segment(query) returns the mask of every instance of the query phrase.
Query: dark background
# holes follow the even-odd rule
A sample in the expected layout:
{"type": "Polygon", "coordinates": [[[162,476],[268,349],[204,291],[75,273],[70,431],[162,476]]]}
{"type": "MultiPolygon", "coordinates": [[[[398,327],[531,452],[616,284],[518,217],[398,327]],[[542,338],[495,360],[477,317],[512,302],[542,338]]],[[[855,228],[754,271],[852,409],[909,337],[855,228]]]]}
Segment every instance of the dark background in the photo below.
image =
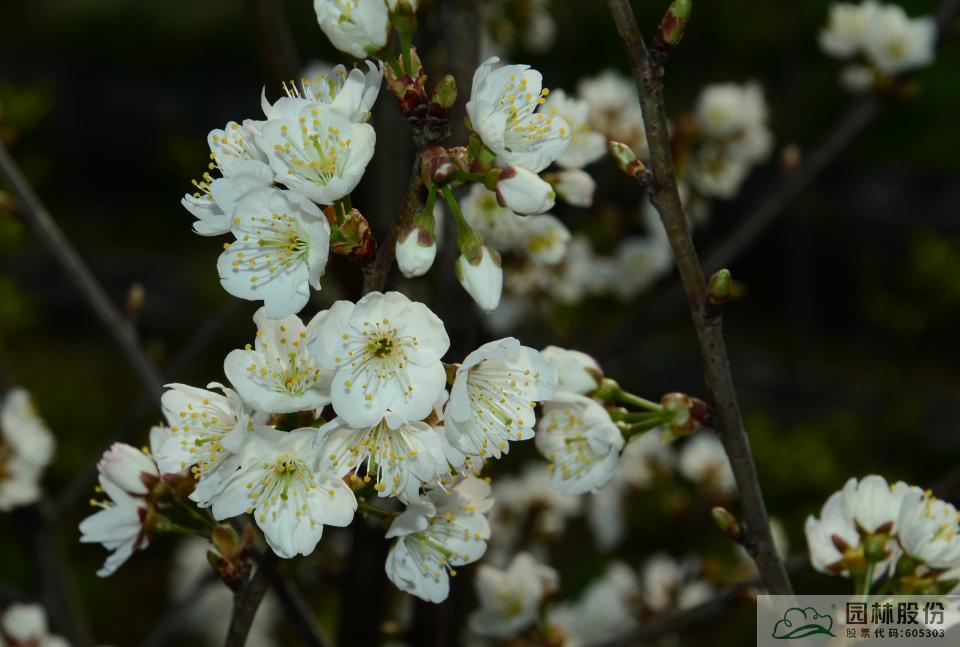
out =
{"type": "MultiPolygon", "coordinates": [[[[890,103],[876,122],[788,207],[758,241],[729,265],[745,296],[727,309],[725,324],[731,360],[769,509],[786,525],[794,552],[803,553],[802,523],[846,478],[874,472],[930,487],[954,501],[960,443],[957,435],[960,302],[960,129],[960,45],[952,37],[940,48],[934,65],[915,76],[913,97],[890,103]]],[[[132,283],[143,284],[147,301],[135,321],[146,348],[163,370],[200,331],[213,338],[173,379],[197,385],[222,378],[221,358],[253,337],[253,303],[237,302],[219,287],[214,264],[221,242],[193,235],[179,199],[206,167],[206,132],[231,120],[258,116],[261,85],[278,97],[278,82],[312,59],[345,60],[327,44],[307,0],[240,1],[6,0],[0,4],[0,134],[67,235],[117,302],[122,304],[132,283]],[[277,8],[290,29],[296,53],[276,46],[277,8]]],[[[47,250],[29,233],[15,212],[0,218],[0,330],[12,380],[28,388],[57,438],[58,452],[45,481],[53,496],[98,457],[109,437],[125,425],[141,391],[125,361],[47,250]]],[[[685,39],[668,65],[667,100],[672,116],[689,110],[704,83],[756,79],[766,90],[778,150],[787,143],[812,148],[853,100],[835,82],[840,65],[818,52],[816,34],[826,17],[826,1],[703,0],[697,4],[685,39]]],[[[654,397],[669,391],[704,393],[697,345],[682,302],[670,298],[674,277],[631,304],[601,301],[556,310],[553,317],[532,322],[517,334],[529,345],[570,344],[597,355],[608,374],[633,391],[654,397]]],[[[135,644],[167,604],[167,561],[173,541],[164,539],[104,581],[92,575],[105,553],[77,543],[76,523],[88,512],[83,491],[61,521],[59,536],[79,598],[99,643],[135,644]]],[[[612,67],[626,72],[624,55],[603,2],[554,0],[559,42],[546,54],[512,50],[511,57],[541,69],[549,86],[574,91],[579,79],[612,67]]],[[[379,151],[353,201],[382,233],[407,180],[409,135],[385,90],[375,111],[379,151]]],[[[450,244],[429,278],[411,282],[394,275],[391,284],[425,300],[447,321],[455,353],[466,353],[486,337],[453,278],[450,244]]],[[[702,506],[693,503],[685,520],[641,519],[624,556],[635,564],[656,547],[681,554],[688,548],[724,545],[702,506]]],[[[706,251],[731,232],[782,175],[775,155],[731,202],[715,203],[711,222],[697,232],[697,245],[706,251]]],[[[0,580],[28,598],[37,586],[24,512],[0,517],[0,580]]],[[[454,7],[451,1],[421,20],[421,50],[430,70],[442,73],[470,57],[443,35],[454,7]]],[[[639,228],[635,192],[606,160],[591,169],[600,183],[598,203],[621,213],[613,239],[639,228]]],[[[580,527],[555,552],[565,593],[573,594],[599,571],[607,556],[569,551],[589,540],[580,527]]],[[[338,297],[356,298],[360,273],[339,257],[309,314],[338,297]]],[[[331,628],[337,614],[334,596],[349,589],[308,580],[306,589],[331,628]]],[[[666,2],[633,3],[649,36],[666,2]]],[[[805,571],[796,577],[801,591],[824,590],[838,583],[805,571]]],[[[901,1],[911,16],[935,11],[933,0],[901,1]]],[[[137,423],[137,445],[160,414],[151,407],[137,423]]],[[[589,216],[558,213],[582,229],[594,226],[589,216]]],[[[450,604],[450,614],[469,612],[470,603],[450,604]]],[[[452,636],[452,615],[438,625],[452,636]]],[[[457,584],[470,596],[467,578],[457,584]]]]}

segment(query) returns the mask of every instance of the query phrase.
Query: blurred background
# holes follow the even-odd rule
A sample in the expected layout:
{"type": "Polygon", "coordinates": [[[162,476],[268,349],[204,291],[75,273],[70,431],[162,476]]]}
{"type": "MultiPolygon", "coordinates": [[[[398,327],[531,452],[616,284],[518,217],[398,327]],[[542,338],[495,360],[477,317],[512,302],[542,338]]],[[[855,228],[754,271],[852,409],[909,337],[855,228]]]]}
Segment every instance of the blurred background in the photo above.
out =
{"type": "MultiPolygon", "coordinates": [[[[724,313],[728,348],[768,508],[782,526],[791,556],[804,554],[803,520],[849,477],[874,473],[919,484],[954,502],[960,487],[958,328],[960,321],[960,88],[960,43],[948,37],[932,66],[915,75],[904,98],[885,100],[878,116],[736,257],[727,261],[742,294],[724,313]]],[[[309,0],[206,1],[40,0],[0,4],[0,138],[112,299],[126,309],[148,353],[169,380],[198,385],[221,380],[224,355],[252,339],[254,305],[223,292],[214,266],[220,243],[191,233],[192,217],[177,203],[208,164],[207,133],[229,121],[258,116],[261,87],[273,98],[312,61],[347,62],[321,34],[309,0]]],[[[145,401],[131,369],[51,254],[35,237],[9,194],[0,193],[0,335],[5,383],[27,387],[57,440],[57,454],[44,479],[49,498],[60,502],[53,540],[82,613],[80,639],[115,645],[140,645],[205,564],[200,550],[193,562],[173,538],[163,538],[104,581],[94,575],[105,554],[100,546],[79,545],[76,525],[87,513],[93,482],[78,483],[114,435],[132,427],[137,446],[160,419],[158,403],[145,401]]],[[[815,38],[828,12],[825,0],[696,2],[688,33],[668,65],[666,92],[671,118],[689,112],[706,83],[757,81],[765,91],[775,148],[732,199],[712,201],[710,220],[696,229],[696,244],[708,256],[769,195],[858,99],[839,87],[837,62],[821,54],[815,38]]],[[[653,399],[674,390],[705,398],[698,346],[673,272],[628,301],[598,296],[570,305],[548,304],[509,331],[530,346],[563,345],[591,353],[622,386],[653,399]]],[[[518,542],[542,541],[561,576],[558,599],[575,600],[615,557],[638,570],[658,550],[679,560],[698,555],[697,576],[718,591],[749,576],[728,539],[710,523],[709,508],[720,499],[735,510],[736,502],[676,475],[659,474],[627,497],[624,536],[613,546],[603,546],[589,527],[589,496],[559,531],[518,542]]],[[[542,71],[547,86],[575,92],[579,81],[608,69],[629,72],[604,2],[549,0],[556,33],[546,48],[503,35],[503,23],[521,33],[529,16],[523,2],[482,3],[452,0],[422,3],[419,49],[430,73],[455,72],[464,101],[477,59],[491,46],[542,71]]],[[[327,534],[316,554],[289,569],[324,628],[342,644],[374,644],[389,636],[419,646],[457,643],[474,598],[467,567],[443,607],[410,603],[382,577],[383,538],[348,529],[327,534]]],[[[382,236],[406,185],[412,151],[408,129],[385,90],[374,111],[378,152],[353,200],[382,236]]],[[[589,169],[599,185],[593,210],[558,206],[554,214],[602,248],[643,229],[638,192],[606,158],[589,169]]],[[[453,247],[448,241],[432,273],[410,282],[393,273],[389,285],[427,303],[446,321],[456,358],[495,336],[452,277],[453,247]]],[[[35,559],[40,521],[31,508],[0,515],[0,598],[45,601],[43,558],[35,559]]],[[[753,639],[753,606],[733,601],[709,624],[690,622],[678,636],[652,639],[693,645],[753,639]]],[[[361,278],[349,261],[337,256],[307,316],[338,298],[356,298],[361,278]]],[[[207,625],[226,626],[229,600],[202,620],[174,624],[164,640],[208,645],[207,625]]],[[[845,584],[800,567],[793,577],[801,592],[846,590],[845,584]]],[[[519,447],[489,474],[516,474],[537,457],[533,447],[519,447]]],[[[296,633],[279,613],[260,644],[300,644],[296,633]]],[[[634,7],[647,35],[652,35],[667,2],[637,2],[634,7]]],[[[901,0],[909,15],[934,13],[935,0],[901,0]]],[[[54,611],[53,629],[67,625],[54,611]]]]}

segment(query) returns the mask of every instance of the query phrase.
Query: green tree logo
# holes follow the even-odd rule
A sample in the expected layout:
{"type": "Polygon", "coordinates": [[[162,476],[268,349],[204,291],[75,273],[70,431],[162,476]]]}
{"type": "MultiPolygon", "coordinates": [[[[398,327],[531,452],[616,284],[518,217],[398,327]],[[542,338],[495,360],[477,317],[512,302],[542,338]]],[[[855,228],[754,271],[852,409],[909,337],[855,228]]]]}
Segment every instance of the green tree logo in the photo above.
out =
{"type": "Polygon", "coordinates": [[[784,617],[775,624],[772,636],[777,639],[798,639],[817,634],[823,634],[831,636],[836,636],[831,632],[832,626],[832,617],[828,615],[822,615],[816,609],[809,607],[803,609],[794,607],[789,609],[785,612],[784,617]]]}

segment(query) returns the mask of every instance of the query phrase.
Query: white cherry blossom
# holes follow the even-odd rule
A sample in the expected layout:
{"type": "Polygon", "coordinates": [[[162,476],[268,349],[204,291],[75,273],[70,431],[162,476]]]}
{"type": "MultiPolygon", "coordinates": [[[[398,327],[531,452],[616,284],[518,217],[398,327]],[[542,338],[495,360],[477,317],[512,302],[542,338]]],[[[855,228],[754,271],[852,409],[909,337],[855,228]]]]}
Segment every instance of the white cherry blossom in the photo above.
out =
{"type": "Polygon", "coordinates": [[[566,169],[549,175],[548,180],[552,183],[557,194],[564,202],[573,206],[588,208],[593,204],[596,183],[592,176],[580,169],[566,169]]]}
{"type": "Polygon", "coordinates": [[[261,107],[267,119],[288,118],[298,119],[304,107],[317,102],[329,105],[331,109],[356,123],[367,122],[382,85],[383,74],[381,65],[370,61],[365,61],[367,70],[357,67],[348,71],[344,65],[338,65],[327,71],[302,78],[299,83],[283,84],[287,95],[272,104],[268,100],[264,89],[261,98],[261,107]]]}
{"type": "Polygon", "coordinates": [[[435,489],[409,505],[390,525],[385,537],[397,539],[387,557],[385,568],[388,577],[399,589],[427,601],[439,603],[449,595],[449,576],[456,574],[455,567],[471,563],[481,558],[486,550],[486,543],[490,536],[490,526],[484,514],[493,506],[489,484],[474,477],[466,477],[449,491],[435,489]]]}
{"type": "Polygon", "coordinates": [[[450,342],[441,320],[423,304],[411,301],[399,292],[371,292],[355,303],[339,300],[329,310],[317,315],[315,329],[309,340],[311,353],[319,364],[334,373],[331,389],[334,411],[350,426],[360,429],[374,425],[389,411],[406,420],[421,420],[429,414],[445,387],[446,375],[441,360],[450,342]]]}
{"type": "Polygon", "coordinates": [[[501,163],[515,165],[536,173],[542,171],[565,151],[570,139],[569,127],[563,119],[538,110],[549,92],[542,88],[542,75],[526,65],[507,65],[497,68],[499,58],[492,57],[480,65],[474,76],[471,95],[466,108],[473,129],[481,138],[484,144],[494,152],[501,163]]]}
{"type": "Polygon", "coordinates": [[[216,487],[204,488],[202,483],[190,496],[202,507],[211,507],[214,517],[220,520],[246,513],[253,516],[271,548],[279,557],[288,558],[312,553],[322,535],[324,525],[343,527],[349,525],[357,508],[357,502],[352,490],[339,478],[319,468],[319,453],[312,448],[316,430],[308,428],[285,432],[266,427],[259,427],[250,435],[234,465],[216,483],[216,487]]]}
{"type": "Polygon", "coordinates": [[[543,414],[538,424],[535,442],[538,449],[550,463],[553,484],[560,492],[573,495],[596,491],[605,486],[613,476],[615,463],[624,444],[623,436],[603,407],[590,398],[580,395],[559,392],[555,398],[544,406],[543,414]]]}
{"type": "Polygon", "coordinates": [[[320,27],[336,48],[359,59],[364,59],[383,48],[387,42],[390,28],[388,10],[384,0],[314,0],[314,7],[320,27]]]}
{"type": "Polygon", "coordinates": [[[542,355],[556,371],[557,375],[556,392],[569,393],[585,395],[594,391],[599,387],[599,382],[603,377],[603,371],[598,362],[592,357],[580,351],[563,348],[551,345],[543,349],[542,355]]]}
{"type": "Polygon", "coordinates": [[[36,410],[28,392],[20,387],[8,391],[0,400],[0,511],[8,511],[14,508],[36,502],[41,496],[40,482],[45,469],[52,459],[55,447],[54,437],[36,410]]]}
{"type": "Polygon", "coordinates": [[[678,464],[678,468],[681,474],[688,479],[705,487],[709,490],[725,496],[730,496],[736,493],[736,484],[730,464],[721,441],[715,434],[705,431],[700,431],[687,440],[680,452],[678,464]]]}
{"type": "Polygon", "coordinates": [[[50,632],[45,611],[41,605],[37,604],[13,603],[5,609],[0,617],[0,642],[5,638],[10,642],[0,643],[12,647],[70,647],[70,643],[65,639],[50,632]]]}
{"type": "Polygon", "coordinates": [[[395,496],[407,501],[417,499],[421,486],[447,473],[448,465],[444,450],[443,429],[432,426],[422,421],[406,421],[388,412],[378,423],[364,428],[351,428],[340,417],[320,428],[315,443],[321,457],[321,467],[339,476],[355,473],[364,467],[367,480],[373,480],[375,489],[381,497],[395,496]]]}
{"type": "MultiPolygon", "coordinates": [[[[84,543],[99,543],[112,552],[97,573],[99,577],[108,577],[131,556],[135,550],[147,548],[151,538],[144,525],[149,519],[152,505],[144,496],[148,491],[146,484],[159,478],[160,471],[151,457],[129,446],[115,443],[97,464],[99,485],[108,500],[91,502],[100,510],[82,521],[79,526],[81,534],[80,541],[84,543]]],[[[162,434],[152,430],[149,441],[153,450],[158,449],[162,434]]]]}
{"type": "Polygon", "coordinates": [[[566,253],[568,244],[571,239],[570,231],[555,216],[548,214],[542,214],[526,217],[524,222],[523,233],[521,240],[522,249],[533,262],[542,265],[556,265],[562,261],[566,253]]]}
{"type": "Polygon", "coordinates": [[[194,181],[196,191],[183,197],[181,203],[197,220],[194,224],[194,231],[200,235],[213,236],[229,232],[232,213],[238,201],[251,190],[270,186],[274,179],[274,174],[268,163],[266,155],[256,145],[255,138],[263,122],[245,120],[242,125],[231,120],[223,129],[213,129],[207,136],[211,159],[210,170],[220,170],[222,177],[215,178],[209,173],[204,173],[201,179],[194,181]]]}
{"type": "MultiPolygon", "coordinates": [[[[896,527],[901,508],[901,504],[911,488],[901,481],[889,486],[884,477],[877,475],[869,475],[859,480],[852,478],[847,481],[842,489],[845,507],[859,528],[870,534],[879,532],[896,533],[896,527]]],[[[920,492],[919,488],[912,488],[916,492],[920,492]]]]}
{"type": "Polygon", "coordinates": [[[323,212],[307,198],[293,191],[283,191],[271,188],[262,188],[248,193],[237,203],[230,227],[236,241],[225,246],[217,264],[221,283],[228,293],[243,299],[263,302],[269,318],[279,319],[299,312],[309,301],[311,287],[319,291],[329,252],[330,226],[323,212]]]}
{"type": "Polygon", "coordinates": [[[506,251],[514,247],[523,228],[524,218],[516,214],[509,209],[500,205],[494,192],[487,189],[480,183],[471,184],[470,191],[461,203],[462,212],[468,224],[482,236],[485,244],[499,251],[506,251]]]}
{"type": "Polygon", "coordinates": [[[960,566],[960,525],[956,508],[951,504],[933,497],[931,493],[922,491],[916,487],[903,486],[904,494],[898,516],[898,535],[900,544],[905,552],[910,556],[921,561],[930,568],[955,568],[960,566]]]}
{"type": "Polygon", "coordinates": [[[217,383],[209,383],[205,389],[175,383],[166,385],[167,389],[160,401],[169,427],[158,447],[155,458],[162,472],[178,472],[192,466],[194,475],[199,479],[218,467],[230,455],[239,451],[254,422],[244,403],[235,391],[217,383]],[[219,389],[221,394],[207,389],[219,389]]]}
{"type": "Polygon", "coordinates": [[[603,576],[590,584],[579,601],[571,605],[559,605],[552,610],[549,617],[550,623],[559,626],[565,635],[564,646],[581,647],[588,645],[599,645],[615,642],[626,637],[636,628],[640,597],[639,581],[633,570],[623,562],[613,562],[607,568],[603,576]]]}
{"type": "Polygon", "coordinates": [[[835,3],[830,6],[827,26],[820,32],[819,39],[820,46],[825,52],[834,56],[844,58],[852,56],[861,50],[863,43],[873,15],[879,7],[877,3],[871,0],[866,0],[858,4],[843,2],[835,3]]]}
{"type": "Polygon", "coordinates": [[[602,157],[607,151],[607,140],[603,134],[592,129],[589,124],[590,104],[584,100],[569,96],[562,90],[554,90],[547,98],[542,110],[549,114],[558,116],[565,120],[570,129],[571,135],[569,146],[556,160],[557,164],[565,169],[580,169],[602,157]]]}
{"type": "Polygon", "coordinates": [[[861,539],[852,517],[845,505],[843,493],[839,491],[832,494],[825,503],[818,518],[811,515],[806,518],[805,531],[811,562],[815,569],[821,572],[849,576],[845,563],[847,549],[853,549],[859,546],[861,539]]]}
{"type": "Polygon", "coordinates": [[[299,316],[293,315],[280,319],[271,319],[264,308],[259,308],[252,318],[257,326],[257,335],[253,346],[248,344],[245,349],[237,349],[230,352],[224,362],[224,370],[230,382],[245,402],[258,411],[273,413],[287,413],[320,409],[331,401],[330,392],[331,373],[308,352],[307,340],[319,323],[322,313],[317,315],[305,327],[299,316]]]}
{"type": "Polygon", "coordinates": [[[458,368],[445,413],[444,420],[452,444],[465,453],[498,458],[508,451],[509,442],[533,438],[535,424],[534,403],[552,398],[557,374],[537,350],[523,346],[515,338],[506,338],[485,344],[468,355],[458,368]]]}
{"type": "Polygon", "coordinates": [[[869,18],[868,27],[864,33],[863,49],[869,62],[881,71],[890,74],[897,74],[928,65],[933,61],[937,30],[934,18],[930,16],[911,19],[899,5],[885,5],[872,12],[869,18]]]}
{"type": "Polygon", "coordinates": [[[501,570],[486,564],[478,568],[475,580],[475,586],[480,608],[473,612],[468,620],[470,628],[474,633],[495,638],[510,638],[537,622],[544,597],[556,590],[558,583],[558,574],[553,568],[539,563],[530,553],[522,552],[516,555],[506,569],[501,570]]]}
{"type": "Polygon", "coordinates": [[[256,140],[258,145],[267,155],[278,182],[322,205],[328,205],[350,194],[358,184],[373,155],[376,137],[374,129],[367,123],[354,123],[325,103],[315,101],[296,104],[300,111],[291,110],[265,122],[256,140]]]}

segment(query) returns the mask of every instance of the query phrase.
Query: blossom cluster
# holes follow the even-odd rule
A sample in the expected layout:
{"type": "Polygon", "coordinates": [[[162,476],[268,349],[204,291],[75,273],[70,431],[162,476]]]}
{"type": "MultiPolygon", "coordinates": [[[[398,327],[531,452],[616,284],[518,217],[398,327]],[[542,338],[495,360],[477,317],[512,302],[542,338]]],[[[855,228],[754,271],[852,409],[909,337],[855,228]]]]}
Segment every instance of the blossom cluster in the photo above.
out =
{"type": "Polygon", "coordinates": [[[831,5],[827,25],[820,33],[819,42],[823,51],[829,55],[849,62],[840,75],[843,85],[852,90],[864,90],[875,86],[884,78],[925,67],[933,61],[937,30],[933,16],[910,18],[900,5],[878,3],[874,0],[863,0],[858,4],[842,2],[831,5]]]}
{"type": "Polygon", "coordinates": [[[35,409],[28,393],[24,389],[16,388],[10,390],[0,398],[0,510],[5,512],[17,507],[28,505],[39,501],[42,492],[40,484],[43,473],[53,456],[55,445],[53,436],[35,409]]]}
{"type": "Polygon", "coordinates": [[[51,633],[48,627],[47,617],[43,607],[37,604],[14,603],[7,607],[0,615],[0,645],[12,647],[69,647],[68,641],[58,635],[51,633]]]}
{"type": "Polygon", "coordinates": [[[707,198],[728,199],[736,195],[754,165],[765,160],[770,154],[772,147],[772,135],[767,125],[767,108],[762,89],[755,83],[721,83],[706,86],[700,93],[694,109],[691,132],[683,134],[691,138],[693,151],[689,170],[686,174],[695,190],[707,198]]]}
{"type": "Polygon", "coordinates": [[[639,624],[640,619],[694,606],[711,597],[714,588],[701,576],[702,566],[696,558],[676,559],[665,553],[652,554],[642,565],[638,572],[623,562],[613,560],[599,578],[590,583],[577,600],[555,601],[560,579],[555,569],[540,562],[530,553],[520,552],[502,569],[484,563],[478,570],[475,585],[479,606],[469,617],[469,628],[474,635],[503,640],[519,638],[539,625],[542,632],[557,644],[572,645],[599,645],[626,639],[639,624]]]}
{"type": "Polygon", "coordinates": [[[805,528],[811,562],[819,572],[853,578],[860,593],[868,593],[873,586],[885,580],[884,589],[897,594],[938,594],[955,593],[960,582],[960,518],[954,506],[915,486],[900,481],[890,484],[880,475],[870,475],[861,479],[851,478],[825,502],[819,517],[808,516],[805,528]]]}
{"type": "Polygon", "coordinates": [[[397,539],[387,562],[388,573],[399,587],[435,601],[446,598],[447,572],[482,556],[490,533],[485,514],[492,504],[487,483],[466,474],[484,459],[508,453],[510,443],[534,437],[534,403],[554,398],[555,371],[539,353],[510,338],[485,344],[454,366],[440,361],[450,344],[442,322],[425,306],[395,292],[372,293],[355,303],[340,301],[305,324],[295,315],[273,321],[262,308],[254,315],[258,330],[254,343],[227,355],[223,369],[231,385],[210,384],[206,389],[170,384],[162,400],[167,425],[153,428],[149,454],[121,444],[111,448],[100,462],[100,486],[110,500],[97,504],[103,509],[82,523],[83,541],[98,542],[115,551],[99,574],[108,575],[136,549],[145,547],[158,527],[158,488],[176,489],[170,477],[190,471],[196,484],[188,498],[220,521],[245,513],[252,515],[274,553],[286,558],[312,553],[326,525],[347,526],[358,507],[357,494],[397,499],[407,507],[394,515],[386,536],[397,539]]]}
{"type": "MultiPolygon", "coordinates": [[[[556,218],[521,219],[502,207],[483,188],[475,187],[464,203],[464,215],[497,251],[513,253],[510,270],[504,278],[505,306],[488,319],[493,330],[507,330],[521,317],[535,314],[539,307],[550,311],[550,304],[573,305],[591,297],[631,300],[669,272],[673,265],[669,241],[652,205],[644,203],[638,217],[624,219],[640,222],[645,233],[615,232],[616,246],[608,253],[599,253],[590,238],[581,233],[572,233],[556,218]]],[[[702,88],[692,110],[678,120],[672,133],[678,183],[692,225],[702,225],[709,216],[711,199],[731,199],[738,193],[753,168],[770,158],[774,139],[768,124],[768,107],[759,84],[715,83],[702,88]]],[[[641,160],[648,156],[643,117],[633,80],[611,70],[581,81],[575,98],[563,95],[563,103],[577,107],[561,113],[575,132],[565,155],[594,161],[582,151],[599,150],[608,142],[624,143],[641,160]]],[[[574,176],[567,170],[545,176],[555,183],[558,193],[574,195],[566,201],[581,208],[593,205],[594,180],[580,168],[574,176]]]]}

